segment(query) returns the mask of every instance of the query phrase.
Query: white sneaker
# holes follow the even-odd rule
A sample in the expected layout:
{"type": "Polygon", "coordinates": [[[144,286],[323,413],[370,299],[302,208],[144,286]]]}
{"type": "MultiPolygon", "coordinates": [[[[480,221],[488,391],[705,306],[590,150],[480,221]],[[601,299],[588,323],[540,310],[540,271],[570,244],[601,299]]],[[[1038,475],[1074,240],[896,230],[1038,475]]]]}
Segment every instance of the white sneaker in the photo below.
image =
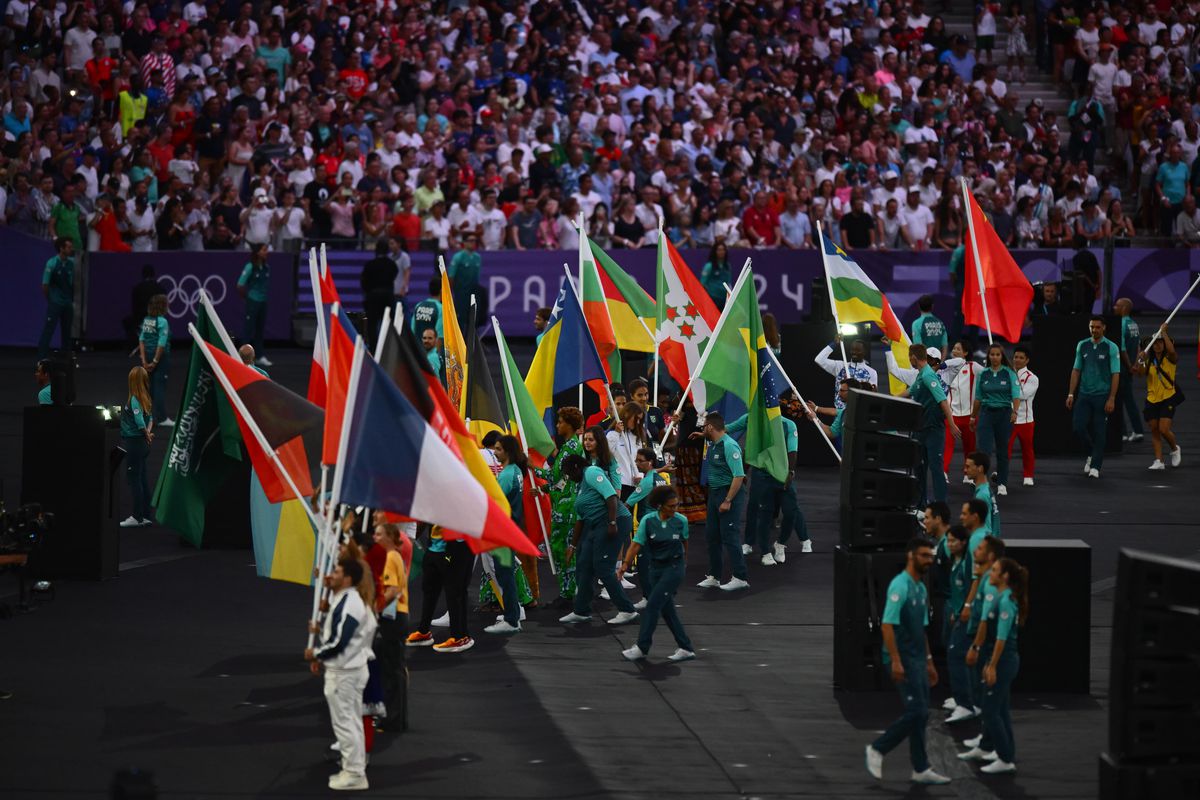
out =
{"type": "Polygon", "coordinates": [[[813,551],[812,544],[811,540],[804,540],[802,544],[802,553],[812,553],[813,551]]]}
{"type": "Polygon", "coordinates": [[[963,741],[962,745],[970,749],[977,748],[981,744],[982,738],[982,734],[977,736],[963,741]]]}
{"type": "Polygon", "coordinates": [[[140,521],[140,527],[146,527],[154,525],[154,523],[151,519],[145,518],[140,521]]]}
{"type": "Polygon", "coordinates": [[[260,356],[256,361],[256,365],[260,366],[265,368],[273,366],[273,362],[271,362],[268,358],[264,356],[260,356]]]}
{"type": "Polygon", "coordinates": [[[742,551],[743,555],[748,555],[752,553],[752,546],[749,544],[742,544],[742,551]]]}
{"type": "Polygon", "coordinates": [[[943,702],[942,706],[943,710],[948,711],[953,711],[957,706],[957,704],[953,697],[949,697],[943,702]]]}
{"type": "Polygon", "coordinates": [[[646,655],[636,644],[632,647],[622,651],[622,656],[629,661],[638,661],[646,658],[646,655]]]}
{"type": "Polygon", "coordinates": [[[608,625],[627,625],[638,618],[638,612],[634,611],[619,611],[616,616],[608,621],[608,625]]]}
{"type": "Polygon", "coordinates": [[[350,791],[365,790],[369,789],[369,783],[365,775],[353,775],[344,771],[340,771],[329,778],[328,787],[334,790],[346,790],[350,791]]]}
{"type": "Polygon", "coordinates": [[[1004,762],[998,758],[988,765],[981,767],[981,772],[992,774],[999,774],[1015,772],[1016,768],[1015,764],[1008,762],[1004,762]]]}
{"type": "Polygon", "coordinates": [[[696,654],[692,651],[681,648],[677,648],[674,653],[668,657],[668,660],[672,662],[679,662],[688,660],[692,660],[696,658],[696,654]]]}
{"type": "Polygon", "coordinates": [[[1179,467],[1181,464],[1181,447],[1178,446],[1170,452],[1170,462],[1172,467],[1179,467]]]}
{"type": "Polygon", "coordinates": [[[965,720],[971,719],[976,716],[972,710],[965,706],[957,706],[946,720],[947,724],[951,724],[965,720]]]}
{"type": "Polygon", "coordinates": [[[637,588],[636,584],[623,577],[620,582],[623,589],[632,589],[637,588]]]}
{"type": "Polygon", "coordinates": [[[1083,469],[1084,474],[1086,475],[1090,473],[1092,461],[1092,458],[1089,456],[1086,460],[1083,469]]]}
{"type": "Polygon", "coordinates": [[[163,428],[171,428],[175,426],[175,421],[168,417],[160,422],[156,423],[156,427],[163,428]]]}
{"type": "Polygon", "coordinates": [[[1033,477],[1027,477],[1023,479],[1023,486],[1035,486],[1033,477]]]}
{"type": "Polygon", "coordinates": [[[646,607],[648,602],[646,598],[643,598],[634,604],[635,610],[640,611],[644,610],[646,607]]]}
{"type": "Polygon", "coordinates": [[[331,745],[329,749],[332,751],[338,751],[340,747],[337,741],[335,740],[331,745]]]}
{"type": "Polygon", "coordinates": [[[449,627],[450,621],[448,611],[431,622],[431,626],[440,627],[449,627]]]}
{"type": "Polygon", "coordinates": [[[914,783],[926,785],[943,785],[951,783],[951,779],[935,771],[931,768],[927,768],[925,771],[918,773],[914,771],[911,775],[910,780],[914,783]]]}
{"type": "Polygon", "coordinates": [[[777,564],[777,563],[773,556],[769,553],[762,555],[761,562],[762,566],[772,566],[777,564]]]}
{"type": "Polygon", "coordinates": [[[1144,435],[1140,433],[1131,433],[1128,439],[1129,442],[1139,442],[1144,439],[1144,435]]]}
{"type": "Polygon", "coordinates": [[[730,580],[726,584],[721,584],[719,588],[724,591],[734,591],[748,588],[750,585],[747,580],[740,579],[735,576],[731,576],[730,580]]]}
{"type": "Polygon", "coordinates": [[[485,632],[492,634],[513,634],[521,631],[520,625],[514,626],[509,623],[504,619],[500,619],[495,623],[484,628],[485,632]]]}
{"type": "Polygon", "coordinates": [[[599,594],[600,599],[609,600],[611,599],[609,594],[607,588],[602,588],[599,594]]]}
{"type": "Polygon", "coordinates": [[[998,496],[1007,496],[1007,490],[1006,485],[1000,484],[997,488],[997,492],[998,496]]]}
{"type": "Polygon", "coordinates": [[[1148,468],[1150,470],[1165,470],[1166,468],[1165,464],[1160,460],[1156,458],[1148,468]]]}
{"type": "Polygon", "coordinates": [[[983,751],[980,747],[976,746],[970,750],[957,755],[958,759],[965,761],[982,760],[991,760],[996,758],[995,752],[983,751]]]}
{"type": "Polygon", "coordinates": [[[558,619],[560,623],[573,624],[587,622],[591,619],[590,615],[580,615],[574,612],[572,612],[558,619]]]}
{"type": "Polygon", "coordinates": [[[1088,472],[1088,476],[1092,478],[1099,478],[1100,474],[1099,470],[1095,468],[1090,468],[1088,472]]]}
{"type": "Polygon", "coordinates": [[[126,528],[139,527],[143,526],[141,520],[131,515],[131,516],[120,522],[118,527],[126,528]]]}
{"type": "Polygon", "coordinates": [[[867,745],[865,749],[866,763],[867,770],[871,776],[878,780],[882,780],[882,766],[884,756],[871,745],[867,745]]]}
{"type": "Polygon", "coordinates": [[[786,546],[779,543],[777,543],[773,546],[774,556],[774,560],[778,563],[784,563],[786,558],[786,546]]]}
{"type": "Polygon", "coordinates": [[[716,588],[720,586],[720,583],[718,579],[711,575],[706,575],[705,579],[697,584],[698,588],[716,588]]]}

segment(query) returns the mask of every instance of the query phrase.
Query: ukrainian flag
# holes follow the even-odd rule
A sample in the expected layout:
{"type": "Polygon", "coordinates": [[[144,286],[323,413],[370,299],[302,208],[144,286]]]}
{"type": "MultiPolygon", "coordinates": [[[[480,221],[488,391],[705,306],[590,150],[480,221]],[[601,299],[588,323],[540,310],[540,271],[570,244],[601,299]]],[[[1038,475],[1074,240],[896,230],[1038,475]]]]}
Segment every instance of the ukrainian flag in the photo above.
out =
{"type": "Polygon", "coordinates": [[[316,546],[316,533],[302,504],[302,500],[293,499],[277,504],[269,501],[256,474],[251,473],[250,510],[253,547],[257,574],[262,577],[308,585],[312,583],[316,546]]]}
{"type": "Polygon", "coordinates": [[[588,329],[581,304],[572,284],[564,278],[550,318],[524,382],[538,413],[550,423],[547,412],[551,410],[555,394],[594,380],[607,381],[603,363],[588,329]]]}

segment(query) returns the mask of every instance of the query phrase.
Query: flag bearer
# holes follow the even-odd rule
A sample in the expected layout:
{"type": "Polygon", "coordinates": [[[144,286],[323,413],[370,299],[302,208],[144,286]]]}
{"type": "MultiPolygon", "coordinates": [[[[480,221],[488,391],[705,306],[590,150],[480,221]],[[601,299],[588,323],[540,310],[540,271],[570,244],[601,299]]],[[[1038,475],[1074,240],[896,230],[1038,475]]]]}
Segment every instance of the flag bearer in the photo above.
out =
{"type": "Polygon", "coordinates": [[[726,592],[749,588],[745,560],[738,534],[739,525],[746,500],[744,489],[745,474],[741,448],[727,433],[724,418],[714,411],[705,416],[704,435],[708,440],[706,462],[709,488],[707,505],[706,538],[709,561],[709,573],[699,585],[702,589],[718,587],[726,592]],[[722,549],[727,552],[730,560],[731,579],[723,585],[718,581],[723,572],[722,549]]]}
{"type": "Polygon", "coordinates": [[[910,365],[919,372],[909,391],[911,398],[922,405],[921,423],[918,432],[918,440],[921,446],[921,463],[919,475],[922,497],[922,506],[928,501],[926,472],[932,480],[932,499],[945,502],[947,494],[946,476],[942,469],[944,450],[944,430],[948,429],[956,440],[961,439],[961,434],[954,423],[952,412],[941,382],[928,364],[927,351],[924,345],[914,344],[909,347],[910,365]]]}

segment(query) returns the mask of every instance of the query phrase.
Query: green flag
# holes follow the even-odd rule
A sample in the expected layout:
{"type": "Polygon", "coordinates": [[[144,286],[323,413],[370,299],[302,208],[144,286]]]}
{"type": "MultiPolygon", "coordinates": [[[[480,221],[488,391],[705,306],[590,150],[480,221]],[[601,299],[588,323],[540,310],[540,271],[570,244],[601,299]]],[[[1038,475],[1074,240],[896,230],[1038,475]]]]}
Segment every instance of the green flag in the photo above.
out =
{"type": "Polygon", "coordinates": [[[739,280],[727,302],[723,318],[707,343],[705,362],[698,375],[708,388],[707,404],[710,408],[718,403],[723,393],[727,392],[739,398],[748,408],[744,458],[746,463],[764,470],[781,482],[787,479],[788,463],[785,437],[779,402],[782,380],[768,353],[752,274],[747,270],[739,280]]]}
{"type": "Polygon", "coordinates": [[[526,449],[537,452],[546,460],[555,449],[555,444],[523,380],[505,340],[498,326],[494,323],[495,333],[500,353],[505,394],[511,425],[515,430],[523,431],[526,439],[523,443],[526,449]]]}
{"type": "MultiPolygon", "coordinates": [[[[153,499],[158,522],[176,530],[196,546],[200,545],[205,524],[205,507],[241,459],[241,436],[234,411],[198,347],[193,344],[189,364],[187,383],[169,442],[167,457],[159,476],[153,499]]],[[[224,346],[203,305],[198,310],[195,325],[203,339],[219,347],[224,346]]]]}

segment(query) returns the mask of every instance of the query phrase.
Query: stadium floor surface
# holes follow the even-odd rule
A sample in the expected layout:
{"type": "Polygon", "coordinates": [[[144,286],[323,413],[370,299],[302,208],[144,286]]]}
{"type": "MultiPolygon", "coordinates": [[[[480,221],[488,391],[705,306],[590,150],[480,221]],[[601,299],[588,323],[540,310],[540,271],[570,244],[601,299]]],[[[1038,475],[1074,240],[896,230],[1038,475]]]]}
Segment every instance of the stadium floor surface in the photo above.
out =
{"type": "MultiPolygon", "coordinates": [[[[1099,484],[1080,475],[1076,458],[1039,458],[1038,487],[1015,487],[1004,504],[1006,536],[1013,538],[1083,538],[1093,549],[1091,696],[1015,696],[1018,773],[984,780],[952,756],[956,744],[944,723],[930,722],[931,762],[955,780],[948,787],[911,787],[904,745],[887,759],[882,784],[863,770],[862,748],[901,710],[894,693],[843,694],[832,689],[832,550],[836,537],[836,471],[801,469],[798,486],[816,548],[809,556],[792,549],[786,564],[772,568],[750,565],[751,589],[731,595],[693,588],[703,574],[702,532],[695,538],[679,610],[700,658],[677,666],[664,661],[673,644],[661,625],[649,664],[634,665],[619,658],[636,637],[636,627],[561,626],[553,609],[532,611],[522,634],[506,639],[481,633],[488,616],[472,615],[477,647],[457,656],[410,650],[410,731],[379,736],[368,772],[372,796],[416,798],[758,798],[823,797],[1096,798],[1098,755],[1105,747],[1112,601],[1117,551],[1126,544],[1181,557],[1200,554],[1200,527],[1184,497],[1200,456],[1200,425],[1188,404],[1178,418],[1185,468],[1148,474],[1149,440],[1110,460],[1099,484]]],[[[0,705],[0,795],[8,799],[105,797],[113,770],[131,765],[153,772],[162,798],[325,797],[330,733],[320,680],[308,674],[300,657],[309,590],[256,578],[249,551],[194,551],[158,527],[122,532],[120,578],[102,583],[59,582],[54,600],[0,625],[0,686],[17,694],[0,705]]],[[[18,498],[20,468],[20,408],[33,398],[30,354],[0,352],[0,493],[12,507],[18,498]]],[[[80,403],[121,402],[128,362],[116,353],[83,355],[78,380],[80,403]]],[[[279,351],[272,376],[300,388],[308,373],[306,352],[279,351]]],[[[171,389],[173,404],[181,388],[185,357],[176,353],[171,389]]],[[[1183,387],[1195,394],[1191,368],[1184,368],[1183,387]]],[[[0,581],[0,597],[12,594],[13,580],[0,581]]],[[[965,496],[964,487],[952,481],[951,500],[965,496]]],[[[1183,364],[1196,363],[1191,349],[1181,353],[1183,364]]],[[[543,563],[542,586],[553,581],[543,563]]]]}

